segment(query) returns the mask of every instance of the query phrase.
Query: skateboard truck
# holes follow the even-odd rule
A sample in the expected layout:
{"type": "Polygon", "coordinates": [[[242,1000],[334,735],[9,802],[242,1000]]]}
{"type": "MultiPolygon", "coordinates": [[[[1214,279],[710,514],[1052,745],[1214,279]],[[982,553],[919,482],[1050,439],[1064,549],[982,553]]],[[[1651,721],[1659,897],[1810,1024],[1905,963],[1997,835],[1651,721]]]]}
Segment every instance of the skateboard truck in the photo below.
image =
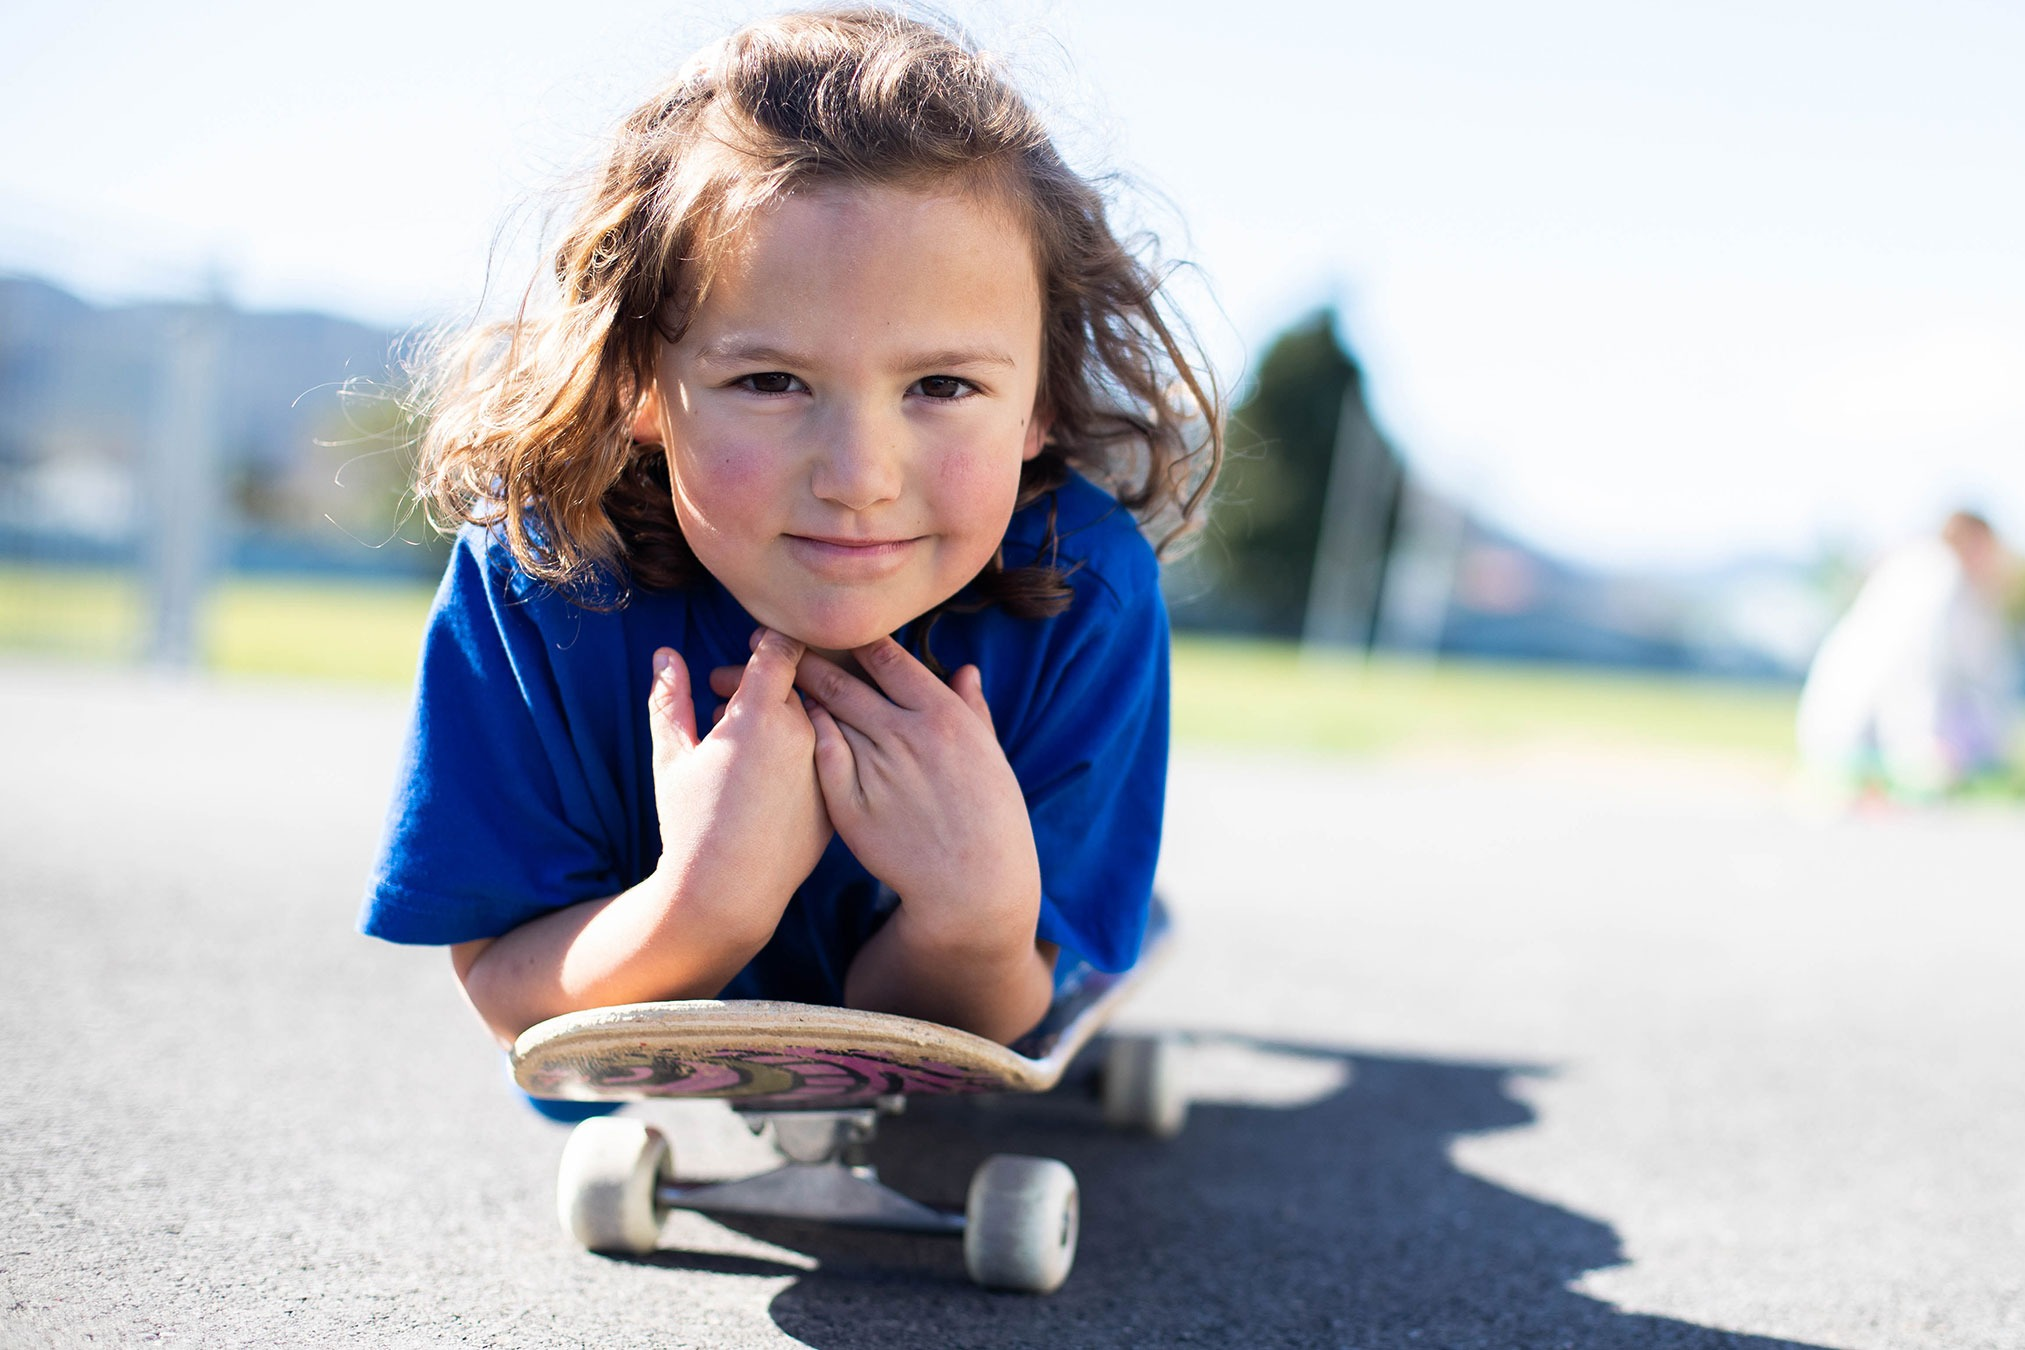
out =
{"type": "Polygon", "coordinates": [[[865,1161],[865,1150],[876,1130],[878,1112],[872,1108],[832,1111],[752,1112],[740,1113],[756,1134],[771,1124],[776,1145],[788,1161],[772,1171],[737,1180],[695,1184],[660,1182],[655,1193],[661,1206],[709,1213],[811,1219],[847,1226],[935,1234],[962,1235],[966,1225],[965,1215],[928,1206],[896,1191],[879,1180],[876,1169],[865,1161]]]}

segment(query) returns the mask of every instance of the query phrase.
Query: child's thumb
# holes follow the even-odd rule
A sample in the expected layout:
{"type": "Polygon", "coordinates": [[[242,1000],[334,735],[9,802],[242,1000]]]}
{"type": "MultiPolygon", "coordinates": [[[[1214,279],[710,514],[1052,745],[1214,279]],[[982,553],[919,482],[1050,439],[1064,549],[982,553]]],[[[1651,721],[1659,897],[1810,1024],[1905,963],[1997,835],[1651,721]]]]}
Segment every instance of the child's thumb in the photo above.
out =
{"type": "Polygon", "coordinates": [[[658,768],[697,745],[696,717],[686,664],[675,650],[663,647],[654,653],[654,676],[649,693],[649,722],[654,764],[658,768]]]}
{"type": "Polygon", "coordinates": [[[746,667],[737,690],[728,701],[733,709],[747,703],[762,707],[783,702],[793,696],[797,666],[805,650],[802,644],[774,630],[762,628],[755,633],[753,654],[746,667]]]}

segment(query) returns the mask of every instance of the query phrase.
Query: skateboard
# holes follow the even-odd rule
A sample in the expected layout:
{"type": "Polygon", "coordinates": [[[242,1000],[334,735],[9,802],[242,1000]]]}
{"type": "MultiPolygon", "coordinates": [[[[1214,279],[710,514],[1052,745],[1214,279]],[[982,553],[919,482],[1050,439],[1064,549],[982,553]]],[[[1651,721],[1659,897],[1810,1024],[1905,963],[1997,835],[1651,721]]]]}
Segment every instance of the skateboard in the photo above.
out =
{"type": "MultiPolygon", "coordinates": [[[[962,1236],[969,1275],[985,1287],[1047,1294],[1060,1286],[1073,1263],[1079,1224],[1077,1179],[1060,1160],[996,1154],[976,1169],[961,1214],[924,1205],[882,1184],[864,1156],[880,1116],[901,1111],[908,1096],[1048,1091],[1060,1084],[1070,1063],[1169,949],[1171,924],[1156,899],[1140,961],[1125,974],[1072,971],[1041,1024],[1011,1047],[934,1023],[862,1010],[770,1001],[673,1001],[594,1009],[553,1018],[522,1033],[511,1052],[515,1081],[533,1096],[582,1101],[726,1099],[756,1132],[770,1128],[784,1164],[756,1177],[714,1183],[682,1184],[668,1139],[645,1122],[607,1115],[579,1123],[565,1147],[558,1182],[558,1212],[566,1232],[591,1251],[641,1254],[653,1250],[669,1210],[769,1216],[962,1236]]],[[[1164,1036],[1111,1037],[1098,1075],[1107,1123],[1164,1139],[1179,1133],[1188,1110],[1176,1039],[1164,1036]]]]}

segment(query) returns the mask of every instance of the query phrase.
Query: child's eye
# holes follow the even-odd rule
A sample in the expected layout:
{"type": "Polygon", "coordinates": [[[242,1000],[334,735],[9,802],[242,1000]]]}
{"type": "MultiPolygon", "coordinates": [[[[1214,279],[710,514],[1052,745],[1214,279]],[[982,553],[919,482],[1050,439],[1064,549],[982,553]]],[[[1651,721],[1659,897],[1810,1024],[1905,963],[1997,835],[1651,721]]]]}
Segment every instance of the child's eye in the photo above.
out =
{"type": "Polygon", "coordinates": [[[787,394],[806,388],[798,378],[784,372],[763,372],[740,377],[734,384],[760,394],[771,395],[787,394]]]}
{"type": "Polygon", "coordinates": [[[942,376],[928,376],[916,382],[913,390],[933,400],[954,400],[975,392],[975,386],[968,381],[956,377],[942,376]]]}

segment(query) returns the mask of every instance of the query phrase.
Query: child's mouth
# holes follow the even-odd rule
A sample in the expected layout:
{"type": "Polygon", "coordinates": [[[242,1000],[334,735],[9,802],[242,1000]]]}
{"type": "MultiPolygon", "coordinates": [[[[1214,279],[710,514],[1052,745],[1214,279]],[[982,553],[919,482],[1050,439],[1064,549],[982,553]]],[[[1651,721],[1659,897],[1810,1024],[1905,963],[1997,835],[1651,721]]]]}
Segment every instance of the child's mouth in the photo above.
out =
{"type": "Polygon", "coordinates": [[[804,564],[821,573],[854,576],[883,572],[898,563],[917,541],[913,538],[888,538],[870,539],[792,535],[785,536],[792,551],[804,564]]]}

